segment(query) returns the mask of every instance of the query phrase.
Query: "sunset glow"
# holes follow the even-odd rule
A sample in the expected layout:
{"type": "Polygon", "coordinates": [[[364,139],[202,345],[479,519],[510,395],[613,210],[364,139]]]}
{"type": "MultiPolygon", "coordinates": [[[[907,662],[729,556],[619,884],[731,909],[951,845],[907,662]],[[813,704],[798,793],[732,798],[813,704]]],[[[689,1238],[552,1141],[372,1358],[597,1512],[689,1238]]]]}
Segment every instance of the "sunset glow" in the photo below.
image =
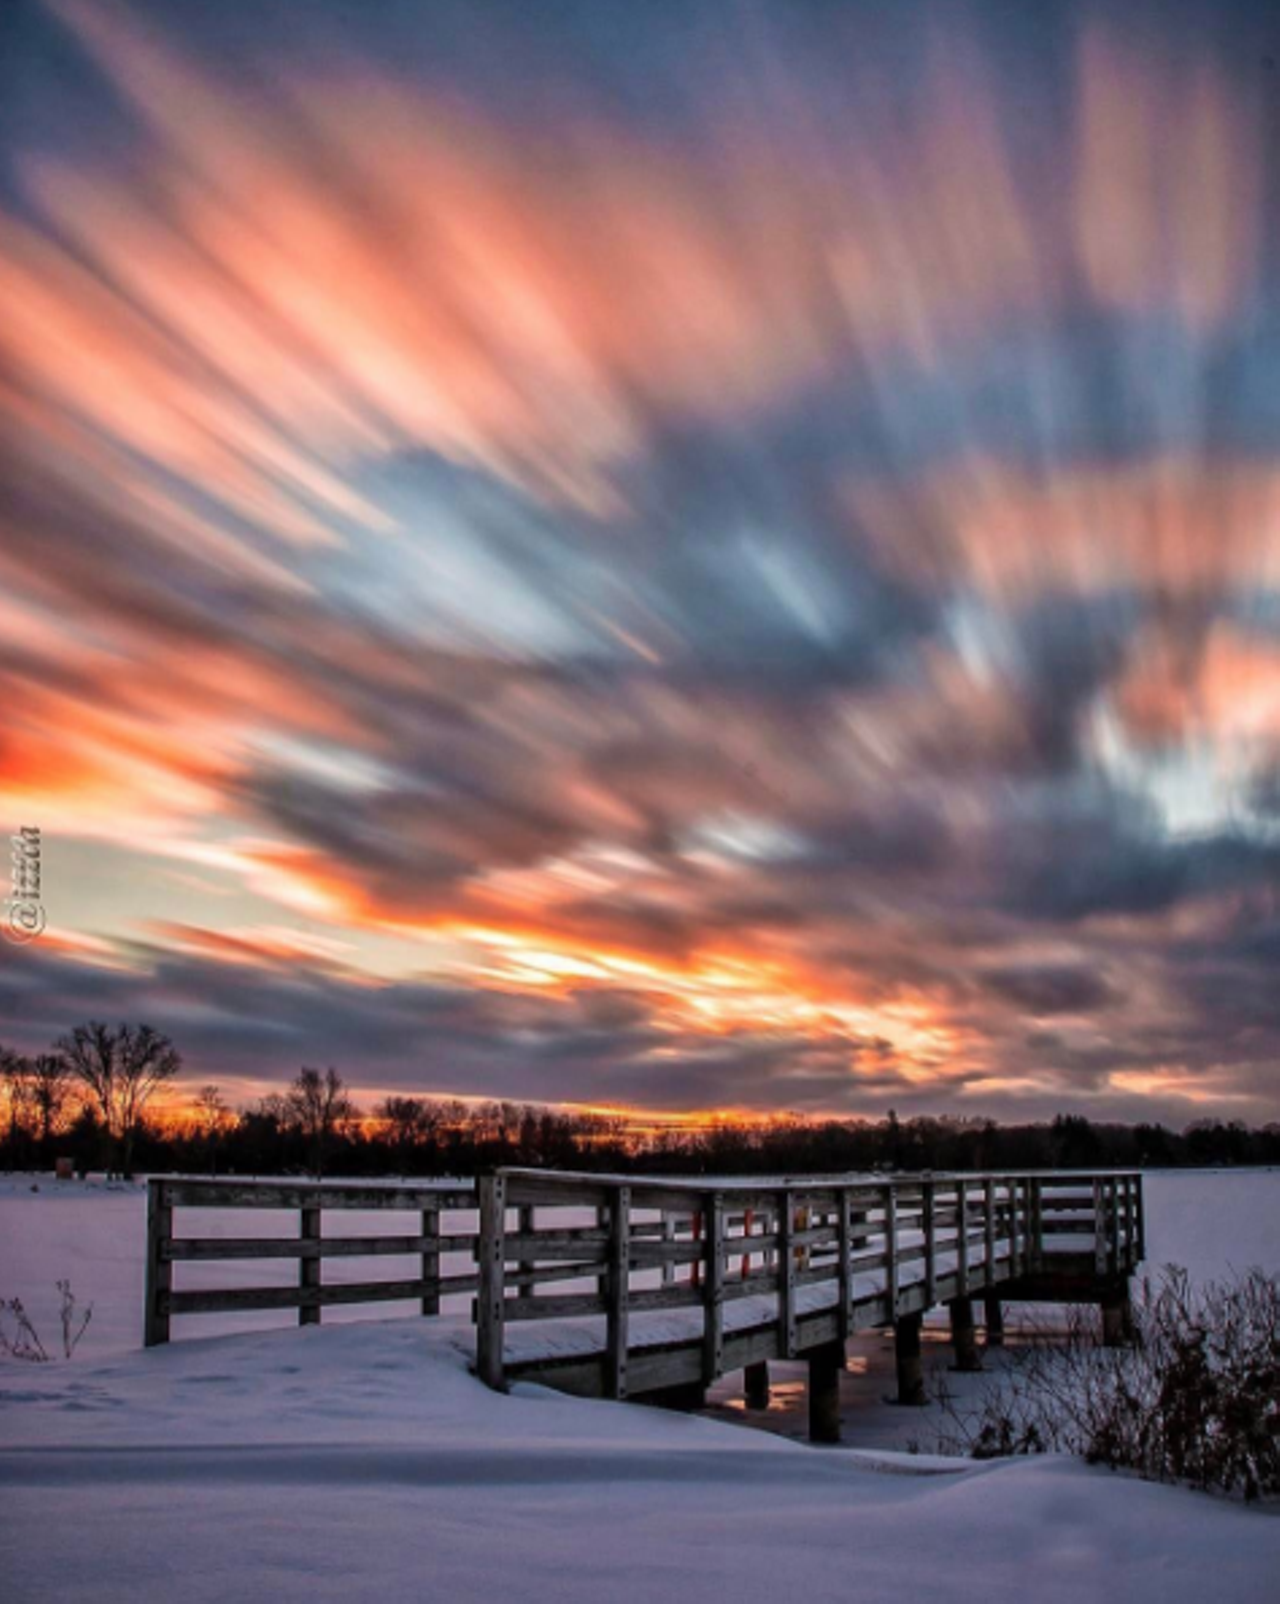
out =
{"type": "Polygon", "coordinates": [[[0,100],[0,825],[42,830],[46,933],[0,950],[0,1035],[33,1052],[82,1018],[146,1019],[179,1043],[190,1083],[218,1082],[236,1099],[279,1087],[304,1063],[337,1064],[361,1099],[402,1091],[582,1104],[645,1120],[898,1110],[1020,1117],[1280,1119],[1280,79],[1275,21],[1247,6],[968,6],[392,7],[20,0],[0,100]]]}

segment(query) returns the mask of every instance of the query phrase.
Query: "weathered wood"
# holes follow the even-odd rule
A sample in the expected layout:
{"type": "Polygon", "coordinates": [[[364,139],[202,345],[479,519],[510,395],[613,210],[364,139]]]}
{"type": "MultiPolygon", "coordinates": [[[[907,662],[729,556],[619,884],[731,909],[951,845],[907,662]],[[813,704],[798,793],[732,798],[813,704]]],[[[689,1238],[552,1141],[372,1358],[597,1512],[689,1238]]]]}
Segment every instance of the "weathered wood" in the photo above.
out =
{"type": "Polygon", "coordinates": [[[843,1344],[836,1342],[825,1344],[812,1350],[808,1357],[808,1434],[811,1442],[821,1444],[839,1444],[841,1437],[839,1379],[843,1364],[843,1344]]]}
{"type": "Polygon", "coordinates": [[[998,1291],[990,1290],[984,1296],[984,1320],[986,1346],[997,1347],[1004,1345],[1004,1326],[1002,1301],[998,1291]]]}
{"type": "Polygon", "coordinates": [[[969,1237],[967,1184],[960,1180],[957,1184],[956,1199],[956,1219],[958,1266],[958,1278],[962,1293],[967,1292],[969,1283],[969,1237]]]}
{"type": "Polygon", "coordinates": [[[852,1214],[851,1202],[847,1192],[841,1194],[838,1201],[838,1255],[837,1272],[838,1326],[842,1348],[851,1333],[852,1274],[851,1268],[852,1214]]]}
{"type": "MultiPolygon", "coordinates": [[[[609,1305],[608,1295],[592,1293],[569,1293],[546,1296],[537,1296],[527,1299],[507,1299],[504,1306],[504,1322],[513,1324],[545,1319],[558,1319],[607,1314],[609,1305]]],[[[630,1305],[634,1311],[635,1304],[633,1299],[630,1305]]]]}
{"type": "Polygon", "coordinates": [[[1132,1310],[1127,1285],[1109,1292],[1101,1301],[1102,1340],[1105,1347],[1114,1348],[1125,1346],[1132,1341],[1133,1331],[1132,1310]]]}
{"type": "Polygon", "coordinates": [[[762,1360],[744,1366],[744,1401],[747,1408],[755,1410],[767,1410],[770,1402],[770,1388],[768,1360],[762,1360]]]}
{"type": "Polygon", "coordinates": [[[628,1313],[631,1191],[627,1185],[616,1187],[610,1202],[607,1297],[608,1306],[606,1340],[605,1385],[606,1395],[615,1399],[626,1399],[629,1332],[628,1313]]]}
{"type": "Polygon", "coordinates": [[[897,1403],[908,1406],[922,1406],[926,1401],[923,1373],[921,1332],[922,1322],[919,1313],[901,1316],[894,1324],[897,1391],[897,1403]]]}
{"type": "Polygon", "coordinates": [[[899,1274],[899,1252],[896,1190],[891,1183],[883,1189],[883,1199],[885,1230],[884,1260],[885,1268],[885,1297],[888,1320],[896,1319],[898,1308],[899,1274]]]}
{"type": "Polygon", "coordinates": [[[438,1238],[430,1233],[410,1236],[379,1237],[269,1238],[175,1238],[163,1245],[162,1255],[167,1262],[210,1262],[235,1260],[409,1256],[428,1253],[437,1244],[438,1238]]]}
{"type": "Polygon", "coordinates": [[[521,1246],[515,1246],[509,1238],[507,1246],[508,1254],[518,1260],[518,1268],[521,1273],[518,1286],[518,1297],[529,1297],[532,1289],[528,1273],[535,1269],[534,1260],[528,1256],[531,1250],[523,1244],[535,1234],[536,1215],[534,1205],[522,1203],[517,1210],[517,1234],[521,1241],[521,1246]]]}
{"type": "MultiPolygon", "coordinates": [[[[419,1300],[430,1290],[430,1285],[418,1278],[404,1280],[323,1285],[314,1287],[295,1286],[242,1288],[231,1290],[174,1290],[160,1299],[160,1308],[169,1315],[184,1315],[317,1308],[333,1305],[419,1300]]],[[[471,1284],[474,1291],[475,1277],[466,1277],[471,1284]]]]}
{"type": "Polygon", "coordinates": [[[170,1338],[170,1321],[167,1303],[172,1283],[172,1272],[167,1250],[172,1232],[172,1207],[165,1183],[153,1179],[148,1182],[147,1246],[144,1320],[144,1344],[149,1347],[166,1343],[170,1338]]]}
{"type": "Polygon", "coordinates": [[[496,1390],[505,1390],[504,1361],[505,1285],[506,1178],[500,1174],[481,1178],[478,1187],[480,1222],[479,1245],[479,1293],[476,1312],[477,1336],[477,1372],[483,1383],[496,1390]]]}
{"type": "Polygon", "coordinates": [[[725,1260],[724,1204],[714,1193],[705,1212],[705,1272],[703,1288],[704,1323],[703,1346],[703,1380],[708,1385],[721,1374],[723,1365],[723,1327],[725,1260]]]}
{"type": "Polygon", "coordinates": [[[797,1339],[796,1282],[796,1264],[791,1242],[794,1225],[793,1205],[789,1196],[783,1192],[778,1203],[778,1335],[779,1353],[781,1357],[791,1357],[796,1353],[797,1339]]]}
{"type": "Polygon", "coordinates": [[[954,1356],[954,1368],[961,1372],[976,1372],[982,1369],[981,1357],[977,1346],[972,1301],[970,1295],[962,1294],[951,1301],[949,1305],[951,1332],[954,1356]]]}
{"type": "Polygon", "coordinates": [[[931,1305],[936,1296],[936,1214],[935,1183],[927,1180],[922,1187],[922,1227],[924,1238],[925,1283],[927,1300],[931,1305]]]}
{"type": "Polygon", "coordinates": [[[436,1208],[424,1208],[421,1213],[421,1228],[424,1241],[421,1253],[421,1269],[422,1279],[432,1286],[432,1290],[424,1292],[421,1303],[421,1311],[424,1316],[434,1316],[440,1313],[440,1301],[438,1282],[440,1265],[439,1236],[440,1211],[436,1208]]]}
{"type": "Polygon", "coordinates": [[[412,1212],[428,1206],[455,1209],[476,1208],[476,1195],[455,1185],[445,1190],[427,1185],[386,1187],[332,1183],[243,1182],[223,1179],[202,1181],[181,1179],[163,1181],[170,1205],[180,1207],[274,1209],[296,1211],[305,1207],[412,1212]]]}
{"type": "MultiPolygon", "coordinates": [[[[299,1287],[304,1293],[317,1290],[321,1287],[322,1264],[318,1253],[309,1253],[299,1259],[299,1287]]],[[[306,1207],[300,1210],[300,1240],[309,1246],[320,1243],[322,1229],[322,1210],[318,1207],[306,1207]]],[[[319,1324],[322,1315],[319,1301],[304,1300],[299,1303],[299,1325],[319,1324]]]]}

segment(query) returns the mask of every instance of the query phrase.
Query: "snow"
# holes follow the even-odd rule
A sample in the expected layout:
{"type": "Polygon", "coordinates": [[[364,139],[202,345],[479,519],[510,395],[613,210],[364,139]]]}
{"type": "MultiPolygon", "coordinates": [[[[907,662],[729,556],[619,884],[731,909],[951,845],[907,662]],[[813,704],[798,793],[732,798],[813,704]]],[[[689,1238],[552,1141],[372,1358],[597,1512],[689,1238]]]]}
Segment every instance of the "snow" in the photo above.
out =
{"type": "MultiPolygon", "coordinates": [[[[816,1450],[769,1432],[640,1407],[570,1399],[527,1385],[495,1396],[467,1372],[474,1335],[461,1312],[430,1321],[388,1318],[191,1339],[140,1351],[142,1189],[0,1179],[0,1295],[20,1294],[47,1332],[57,1327],[52,1281],[65,1274],[96,1313],[74,1360],[40,1367],[0,1361],[0,1547],[6,1604],[52,1601],[395,1600],[670,1601],[717,1598],[785,1604],[793,1595],[875,1602],[940,1591],[956,1601],[1135,1601],[1140,1604],[1267,1600],[1280,1573],[1280,1519],[1179,1489],[1154,1487],[1055,1457],[977,1464],[886,1452],[878,1420],[908,1416],[865,1401],[847,1436],[861,1447],[816,1450]]],[[[1147,1182],[1148,1230],[1153,1260],[1177,1259],[1199,1277],[1252,1263],[1280,1270],[1280,1173],[1152,1176],[1147,1182]]],[[[882,1339],[863,1339],[868,1376],[885,1361],[882,1339]]]]}

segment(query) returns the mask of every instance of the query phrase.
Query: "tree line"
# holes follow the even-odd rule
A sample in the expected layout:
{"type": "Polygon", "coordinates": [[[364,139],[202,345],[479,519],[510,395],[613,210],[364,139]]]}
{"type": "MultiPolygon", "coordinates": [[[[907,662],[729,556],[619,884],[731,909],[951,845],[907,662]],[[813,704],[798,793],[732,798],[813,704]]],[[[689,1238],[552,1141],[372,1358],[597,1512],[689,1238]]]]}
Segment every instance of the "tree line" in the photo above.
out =
{"type": "Polygon", "coordinates": [[[1157,1123],[1118,1124],[1061,1113],[1050,1122],[999,1124],[991,1119],[929,1116],[818,1120],[789,1115],[749,1122],[726,1119],[688,1128],[646,1129],[627,1117],[514,1103],[411,1095],[388,1096],[363,1113],[338,1070],[303,1067],[287,1087],[233,1111],[216,1085],[203,1085],[184,1115],[160,1117],[150,1107],[156,1093],[179,1074],[182,1058],[170,1039],[146,1025],[109,1027],[93,1021],[60,1038],[49,1053],[28,1057],[0,1045],[7,1118],[0,1130],[0,1168],[50,1167],[59,1157],[71,1158],[78,1172],[157,1173],[467,1176],[502,1164],[615,1172],[758,1175],[786,1173],[1280,1164],[1280,1124],[1251,1129],[1239,1121],[1200,1120],[1178,1131],[1157,1123]]]}

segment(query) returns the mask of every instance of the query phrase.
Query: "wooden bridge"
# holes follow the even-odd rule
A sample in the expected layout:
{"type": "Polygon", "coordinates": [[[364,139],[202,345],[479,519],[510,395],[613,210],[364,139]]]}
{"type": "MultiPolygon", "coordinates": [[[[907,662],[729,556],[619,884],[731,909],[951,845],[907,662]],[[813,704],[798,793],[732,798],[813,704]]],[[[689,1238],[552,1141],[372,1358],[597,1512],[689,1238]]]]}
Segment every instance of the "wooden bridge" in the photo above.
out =
{"type": "Polygon", "coordinates": [[[838,1380],[847,1340],[862,1329],[894,1329],[900,1401],[922,1402],[921,1322],[934,1306],[948,1307],[958,1366],[977,1367],[974,1298],[981,1297],[988,1344],[1001,1341],[1004,1302],[1095,1302],[1102,1310],[1104,1341],[1121,1342],[1127,1334],[1129,1277],[1144,1255],[1141,1175],[1107,1172],[812,1178],[726,1183],[505,1169],[470,1185],[360,1185],[159,1179],[150,1182],[146,1342],[166,1342],[174,1316],[296,1308],[300,1323],[317,1323],[325,1306],[413,1300],[424,1315],[439,1313],[444,1299],[475,1294],[476,1370],[495,1389],[525,1378],[580,1395],[697,1405],[716,1378],[742,1370],[749,1404],[767,1402],[769,1360],[802,1358],[808,1361],[810,1433],[815,1440],[838,1440],[838,1380]],[[177,1289],[173,1269],[183,1262],[296,1260],[296,1277],[286,1285],[177,1289]],[[215,1210],[288,1211],[299,1219],[296,1236],[176,1234],[175,1212],[215,1210]],[[414,1216],[410,1233],[350,1235],[323,1230],[324,1217],[354,1211],[414,1216]],[[392,1259],[413,1271],[374,1279],[321,1278],[325,1263],[392,1259]]]}

